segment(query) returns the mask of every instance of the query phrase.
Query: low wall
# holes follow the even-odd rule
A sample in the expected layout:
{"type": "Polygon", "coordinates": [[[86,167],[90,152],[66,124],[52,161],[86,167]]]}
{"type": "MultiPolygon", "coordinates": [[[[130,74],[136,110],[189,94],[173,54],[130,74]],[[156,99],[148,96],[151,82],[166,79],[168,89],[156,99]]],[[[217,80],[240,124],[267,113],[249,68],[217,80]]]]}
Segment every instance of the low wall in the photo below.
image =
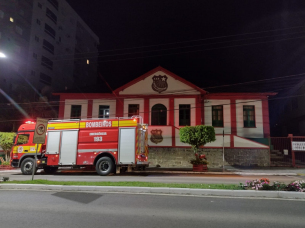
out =
{"type": "MultiPolygon", "coordinates": [[[[170,148],[150,147],[149,150],[149,157],[150,167],[176,168],[190,168],[193,166],[188,162],[194,158],[194,154],[191,148],[182,148],[174,147],[170,148]]],[[[270,165],[269,153],[269,149],[239,149],[225,149],[225,165],[238,166],[261,166],[261,167],[270,165]]],[[[222,167],[223,163],[223,153],[222,149],[209,149],[205,148],[199,150],[199,154],[205,154],[208,161],[209,162],[208,167],[213,168],[218,168],[222,167]]]]}

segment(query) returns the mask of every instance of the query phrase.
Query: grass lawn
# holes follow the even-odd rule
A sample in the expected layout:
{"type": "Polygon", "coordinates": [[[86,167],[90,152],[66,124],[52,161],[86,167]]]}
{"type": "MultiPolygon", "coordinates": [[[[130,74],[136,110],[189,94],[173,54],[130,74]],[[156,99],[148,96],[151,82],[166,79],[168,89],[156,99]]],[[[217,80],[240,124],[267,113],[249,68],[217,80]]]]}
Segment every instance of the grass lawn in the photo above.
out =
{"type": "Polygon", "coordinates": [[[26,181],[9,181],[3,182],[0,184],[36,184],[57,185],[71,185],[92,186],[123,186],[128,187],[126,186],[133,187],[158,187],[179,188],[183,188],[204,189],[226,189],[233,190],[242,189],[238,186],[240,185],[228,184],[189,184],[167,183],[163,183],[141,182],[92,182],[64,181],[59,181],[39,180],[35,180],[33,181],[30,180],[26,181]]]}

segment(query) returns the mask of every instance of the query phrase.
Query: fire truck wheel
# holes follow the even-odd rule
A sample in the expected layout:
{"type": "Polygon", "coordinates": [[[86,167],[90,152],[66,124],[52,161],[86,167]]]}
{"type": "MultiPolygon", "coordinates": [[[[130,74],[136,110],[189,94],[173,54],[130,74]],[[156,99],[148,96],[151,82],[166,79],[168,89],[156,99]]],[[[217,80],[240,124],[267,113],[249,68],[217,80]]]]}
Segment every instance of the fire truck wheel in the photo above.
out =
{"type": "MultiPolygon", "coordinates": [[[[27,158],[23,160],[21,164],[21,170],[24,175],[31,175],[32,173],[33,168],[35,160],[32,158],[27,158]]],[[[37,167],[35,171],[34,173],[36,173],[37,169],[37,167]]]]}
{"type": "Polygon", "coordinates": [[[58,169],[58,167],[45,167],[43,168],[45,173],[47,174],[51,174],[56,172],[58,169]]]}
{"type": "Polygon", "coordinates": [[[96,170],[99,175],[105,176],[109,174],[113,171],[114,167],[114,165],[112,159],[108,157],[103,157],[99,159],[96,164],[96,170]]]}

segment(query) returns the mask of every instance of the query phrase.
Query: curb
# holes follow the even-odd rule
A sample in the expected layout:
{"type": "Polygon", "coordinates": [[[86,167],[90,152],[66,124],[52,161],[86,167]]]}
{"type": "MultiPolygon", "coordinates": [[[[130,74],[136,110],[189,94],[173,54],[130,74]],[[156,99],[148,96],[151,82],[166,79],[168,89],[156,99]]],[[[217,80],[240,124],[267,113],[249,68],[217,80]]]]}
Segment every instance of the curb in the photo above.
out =
{"type": "Polygon", "coordinates": [[[77,186],[55,185],[28,184],[0,184],[0,190],[26,190],[47,191],[45,190],[54,191],[84,191],[100,193],[135,193],[158,194],[166,194],[198,196],[215,196],[238,197],[267,198],[286,199],[300,199],[305,200],[305,193],[299,192],[272,191],[266,191],[244,190],[230,190],[208,189],[201,189],[179,188],[172,188],[150,187],[131,187],[109,186],[77,186]]]}
{"type": "Polygon", "coordinates": [[[197,174],[216,175],[239,175],[258,176],[298,176],[302,174],[294,173],[256,173],[238,172],[200,172],[186,171],[180,172],[182,171],[148,171],[144,172],[138,171],[132,171],[135,173],[158,173],[163,174],[161,173],[178,174],[197,174]]]}
{"type": "Polygon", "coordinates": [[[254,173],[238,172],[234,172],[234,174],[239,175],[250,175],[257,176],[255,175],[260,176],[299,176],[299,174],[295,173],[254,173]]]}

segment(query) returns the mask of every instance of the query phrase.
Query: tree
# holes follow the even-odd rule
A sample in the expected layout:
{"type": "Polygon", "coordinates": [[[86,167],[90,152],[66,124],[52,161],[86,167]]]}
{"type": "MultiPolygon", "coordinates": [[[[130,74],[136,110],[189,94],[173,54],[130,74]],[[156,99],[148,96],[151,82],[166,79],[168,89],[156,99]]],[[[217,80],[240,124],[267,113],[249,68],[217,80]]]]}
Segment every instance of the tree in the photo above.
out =
{"type": "Polygon", "coordinates": [[[10,152],[12,147],[14,143],[13,141],[15,136],[16,136],[16,133],[10,132],[0,132],[0,148],[1,146],[5,153],[6,162],[10,160],[10,152]]]}
{"type": "Polygon", "coordinates": [[[216,140],[214,127],[210,126],[199,125],[195,126],[187,126],[180,129],[179,133],[180,137],[180,141],[184,143],[190,144],[195,154],[197,153],[200,146],[204,146],[207,142],[208,143],[212,142],[216,140]]]}

